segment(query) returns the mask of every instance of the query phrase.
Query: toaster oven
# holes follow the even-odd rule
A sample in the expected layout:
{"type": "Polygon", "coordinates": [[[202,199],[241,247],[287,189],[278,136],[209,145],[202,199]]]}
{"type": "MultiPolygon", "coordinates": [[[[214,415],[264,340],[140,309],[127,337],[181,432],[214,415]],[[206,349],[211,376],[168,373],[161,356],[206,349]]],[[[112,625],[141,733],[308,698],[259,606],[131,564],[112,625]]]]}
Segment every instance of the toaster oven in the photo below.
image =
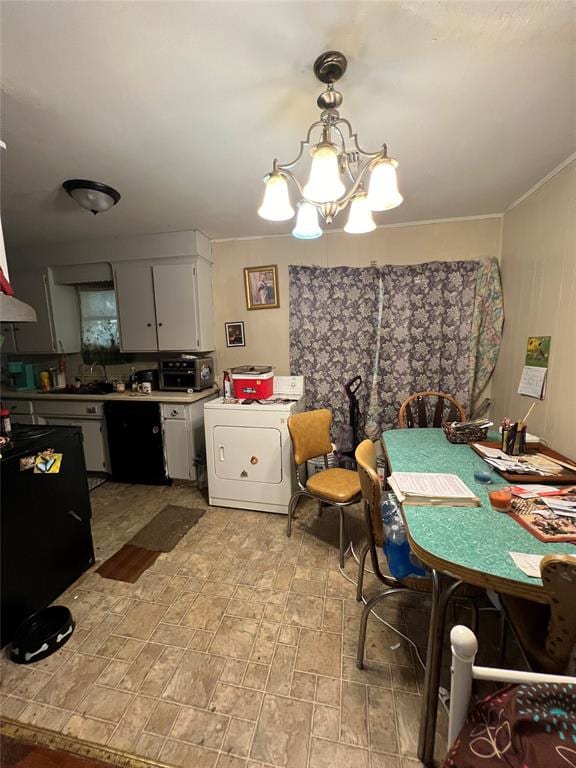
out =
{"type": "Polygon", "coordinates": [[[210,387],[214,384],[214,369],[212,356],[186,359],[168,359],[160,361],[160,374],[159,378],[161,390],[182,391],[198,391],[210,387]]]}

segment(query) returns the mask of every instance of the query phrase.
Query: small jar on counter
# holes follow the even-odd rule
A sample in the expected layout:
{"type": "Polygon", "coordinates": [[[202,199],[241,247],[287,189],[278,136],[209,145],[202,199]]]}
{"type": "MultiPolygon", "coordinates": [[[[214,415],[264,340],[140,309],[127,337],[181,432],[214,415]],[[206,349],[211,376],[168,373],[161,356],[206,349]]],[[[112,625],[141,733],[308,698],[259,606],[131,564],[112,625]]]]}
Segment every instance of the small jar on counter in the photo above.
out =
{"type": "Polygon", "coordinates": [[[40,389],[44,391],[49,391],[50,387],[50,375],[49,371],[41,371],[39,374],[40,389]]]}
{"type": "Polygon", "coordinates": [[[0,434],[7,438],[11,437],[12,430],[11,425],[10,410],[6,408],[2,408],[0,411],[0,434]]]}

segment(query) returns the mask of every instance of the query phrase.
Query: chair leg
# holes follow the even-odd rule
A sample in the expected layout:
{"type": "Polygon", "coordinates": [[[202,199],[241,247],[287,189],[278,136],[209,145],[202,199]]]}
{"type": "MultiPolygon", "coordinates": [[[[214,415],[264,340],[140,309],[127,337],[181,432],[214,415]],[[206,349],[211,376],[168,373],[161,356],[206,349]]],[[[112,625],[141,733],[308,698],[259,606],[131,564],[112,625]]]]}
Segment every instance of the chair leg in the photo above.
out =
{"type": "Polygon", "coordinates": [[[503,610],[501,610],[500,615],[500,626],[499,647],[500,657],[499,662],[501,666],[505,665],[507,645],[508,635],[508,625],[506,617],[503,610]]]}
{"type": "Polygon", "coordinates": [[[471,613],[471,629],[474,634],[478,636],[479,620],[479,610],[477,602],[473,600],[469,600],[469,606],[471,613]]]}
{"type": "Polygon", "coordinates": [[[379,601],[394,593],[406,591],[406,587],[400,587],[396,588],[393,588],[377,595],[370,599],[363,609],[360,625],[360,629],[357,653],[357,669],[364,669],[364,654],[368,619],[373,608],[379,601]]]}
{"type": "Polygon", "coordinates": [[[300,496],[305,494],[302,492],[298,491],[293,494],[291,498],[288,506],[287,525],[287,537],[291,537],[292,527],[292,519],[300,496]]]}
{"type": "Polygon", "coordinates": [[[345,527],[345,522],[344,509],[341,507],[339,507],[339,540],[340,562],[340,568],[343,569],[344,567],[344,549],[345,527]]]}
{"type": "Polygon", "coordinates": [[[370,549],[369,544],[366,544],[364,547],[360,556],[359,563],[357,583],[356,601],[361,602],[363,595],[363,584],[365,565],[366,559],[370,549]]]}

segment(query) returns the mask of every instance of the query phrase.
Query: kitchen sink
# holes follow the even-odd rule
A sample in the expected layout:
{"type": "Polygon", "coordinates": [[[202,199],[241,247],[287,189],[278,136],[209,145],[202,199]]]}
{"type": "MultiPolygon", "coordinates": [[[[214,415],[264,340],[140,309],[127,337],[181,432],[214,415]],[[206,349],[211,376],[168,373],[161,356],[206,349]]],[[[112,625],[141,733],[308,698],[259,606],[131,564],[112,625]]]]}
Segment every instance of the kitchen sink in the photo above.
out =
{"type": "MultiPolygon", "coordinates": [[[[81,385],[80,387],[68,386],[58,390],[51,390],[52,393],[57,392],[62,394],[79,395],[93,395],[110,394],[115,391],[112,382],[100,381],[102,382],[92,382],[88,384],[81,385]]],[[[50,394],[49,390],[46,394],[50,394]]]]}

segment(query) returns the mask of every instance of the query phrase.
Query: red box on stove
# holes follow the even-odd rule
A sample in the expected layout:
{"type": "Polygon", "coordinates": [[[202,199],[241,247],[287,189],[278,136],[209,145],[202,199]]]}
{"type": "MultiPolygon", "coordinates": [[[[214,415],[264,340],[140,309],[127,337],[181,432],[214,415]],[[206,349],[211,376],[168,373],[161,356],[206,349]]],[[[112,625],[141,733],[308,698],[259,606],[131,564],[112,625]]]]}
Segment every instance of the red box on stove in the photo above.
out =
{"type": "Polygon", "coordinates": [[[250,368],[247,366],[240,368],[232,369],[231,374],[233,392],[234,398],[245,399],[267,399],[273,395],[273,388],[274,372],[268,367],[259,369],[254,367],[250,368]]]}

